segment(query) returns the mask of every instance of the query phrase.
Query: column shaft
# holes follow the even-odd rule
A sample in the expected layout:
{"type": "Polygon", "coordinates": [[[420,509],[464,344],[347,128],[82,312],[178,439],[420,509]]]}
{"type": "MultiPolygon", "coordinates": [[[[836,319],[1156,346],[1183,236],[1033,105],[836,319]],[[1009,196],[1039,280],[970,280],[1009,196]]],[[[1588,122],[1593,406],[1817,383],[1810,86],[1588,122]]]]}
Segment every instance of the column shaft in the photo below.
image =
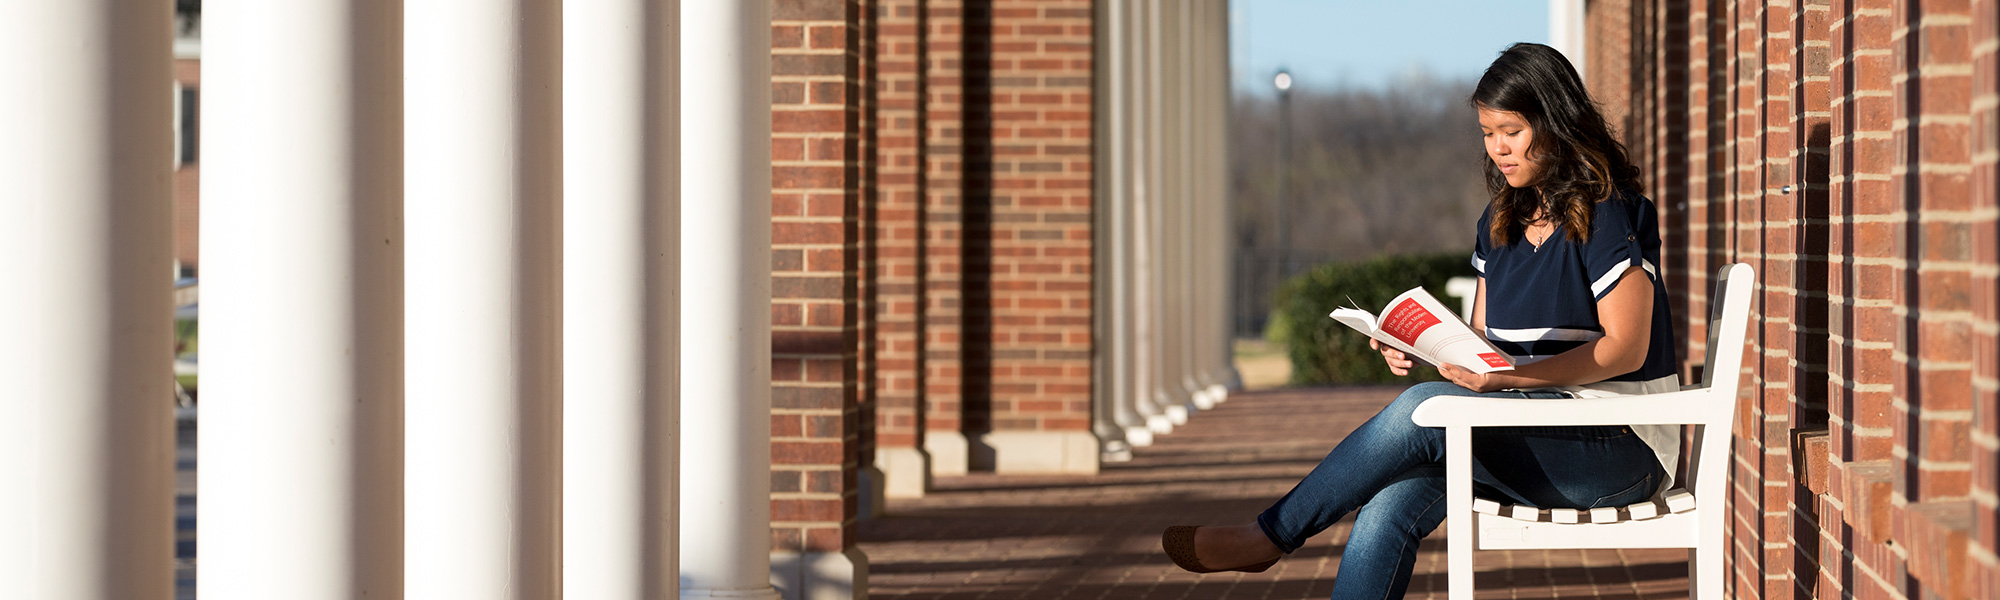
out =
{"type": "Polygon", "coordinates": [[[770,40],[768,6],[762,2],[686,2],[680,8],[681,89],[692,92],[681,97],[681,192],[687,212],[681,220],[681,255],[696,258],[681,269],[681,288],[686,290],[680,334],[682,372],[699,375],[680,380],[683,403],[681,453],[694,458],[681,469],[681,598],[778,598],[770,585],[770,279],[770,40]]]}
{"type": "Polygon", "coordinates": [[[1216,344],[1210,348],[1210,359],[1217,362],[1212,380],[1217,385],[1210,392],[1218,401],[1226,400],[1230,390],[1240,388],[1240,380],[1233,363],[1233,283],[1231,249],[1235,233],[1232,194],[1229,175],[1232,167],[1228,126],[1231,116],[1231,84],[1229,57],[1229,8],[1227,4],[1208,5],[1207,26],[1207,54],[1210,67],[1206,88],[1207,111],[1203,121],[1208,132],[1206,167],[1209,181],[1209,256],[1210,327],[1216,344]]]}
{"type": "MultiPolygon", "coordinates": [[[[1133,270],[1130,304],[1133,324],[1134,367],[1131,378],[1136,406],[1154,434],[1170,433],[1175,424],[1173,406],[1160,387],[1160,371],[1165,365],[1163,344],[1159,343],[1160,313],[1163,309],[1159,295],[1159,256],[1157,242],[1159,235],[1157,186],[1155,181],[1158,125],[1156,121],[1157,93],[1154,82],[1157,78],[1158,55],[1153,40],[1158,36],[1151,17],[1157,9],[1148,2],[1134,2],[1128,5],[1132,34],[1128,54],[1133,60],[1130,84],[1134,98],[1131,103],[1132,152],[1128,155],[1132,228],[1133,270]]],[[[1181,421],[1185,422],[1185,407],[1178,409],[1181,421]]]]}
{"type": "Polygon", "coordinates": [[[553,0],[413,0],[408,11],[408,257],[408,410],[407,511],[408,593],[414,597],[544,598],[560,595],[561,333],[561,84],[559,4],[553,0]]]}
{"type": "Polygon", "coordinates": [[[1,306],[26,329],[0,352],[17,380],[5,403],[10,421],[0,465],[16,487],[0,505],[20,517],[0,572],[22,598],[105,599],[165,595],[171,584],[173,418],[170,409],[171,204],[170,11],[165,3],[118,0],[15,3],[22,24],[0,47],[22,57],[26,83],[0,101],[0,129],[11,142],[0,154],[0,176],[15,186],[0,203],[10,217],[27,219],[3,246],[11,260],[24,261],[25,280],[11,285],[1,306]]]}
{"type": "Polygon", "coordinates": [[[677,594],[678,320],[678,171],[676,2],[606,0],[565,3],[563,18],[563,321],[562,584],[565,597],[615,599],[663,598],[677,594]]]}
{"type": "Polygon", "coordinates": [[[1155,401],[1176,426],[1185,424],[1190,412],[1189,399],[1180,387],[1182,340],[1184,331],[1178,282],[1180,229],[1179,190],[1175,189],[1176,175],[1169,168],[1174,166],[1172,145],[1178,141],[1172,129],[1174,72],[1179,66],[1174,56],[1173,17],[1177,15],[1171,3],[1150,3],[1147,10],[1148,98],[1147,127],[1154,137],[1147,145],[1147,201],[1152,214],[1152,232],[1149,251],[1152,258],[1152,343],[1158,346],[1152,393],[1155,401]]]}
{"type": "Polygon", "coordinates": [[[403,159],[401,2],[314,1],[253,3],[208,13],[205,28],[203,151],[208,173],[202,182],[203,365],[197,541],[202,560],[199,593],[210,598],[300,598],[399,597],[403,590],[403,159]]]}
{"type": "MultiPolygon", "coordinates": [[[[1131,341],[1130,276],[1132,268],[1129,163],[1131,131],[1128,106],[1132,97],[1129,81],[1130,60],[1127,40],[1129,28],[1124,0],[1114,0],[1098,4],[1096,18],[1099,79],[1097,95],[1099,128],[1096,155],[1099,232],[1095,246],[1100,257],[1096,305],[1101,360],[1093,374],[1099,383],[1095,396],[1099,428],[1117,431],[1099,433],[1100,438],[1142,447],[1152,444],[1152,433],[1135,407],[1131,377],[1135,348],[1131,341]]],[[[1116,452],[1107,441],[1107,458],[1115,458],[1116,452]]]]}

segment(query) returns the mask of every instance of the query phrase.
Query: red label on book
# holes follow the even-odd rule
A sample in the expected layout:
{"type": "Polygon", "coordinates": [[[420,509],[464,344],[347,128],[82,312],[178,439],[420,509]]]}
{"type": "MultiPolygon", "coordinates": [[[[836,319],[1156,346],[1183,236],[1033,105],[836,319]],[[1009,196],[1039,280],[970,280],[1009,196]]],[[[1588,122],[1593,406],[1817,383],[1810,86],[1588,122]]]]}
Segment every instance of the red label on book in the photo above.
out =
{"type": "Polygon", "coordinates": [[[1477,356],[1486,362],[1490,367],[1505,367],[1509,366],[1505,359],[1497,353],[1482,353],[1477,356]]]}
{"type": "Polygon", "coordinates": [[[1381,326],[1382,331],[1409,345],[1414,346],[1418,337],[1427,329],[1440,323],[1439,318],[1426,309],[1414,299],[1406,299],[1391,310],[1381,326]]]}

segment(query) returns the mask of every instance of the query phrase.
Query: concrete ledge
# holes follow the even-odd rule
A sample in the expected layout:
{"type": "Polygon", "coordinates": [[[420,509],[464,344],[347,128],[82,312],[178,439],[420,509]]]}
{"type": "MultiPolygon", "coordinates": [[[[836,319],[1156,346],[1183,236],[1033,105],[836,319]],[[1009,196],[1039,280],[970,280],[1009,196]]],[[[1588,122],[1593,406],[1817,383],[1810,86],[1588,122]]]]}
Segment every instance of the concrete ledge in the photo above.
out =
{"type": "Polygon", "coordinates": [[[922,498],[927,491],[932,471],[930,456],[922,450],[913,448],[877,447],[875,465],[882,474],[881,486],[884,498],[922,498]]]}
{"type": "Polygon", "coordinates": [[[771,584],[784,600],[862,600],[867,598],[868,563],[864,554],[858,549],[851,548],[841,552],[812,552],[804,553],[781,551],[771,553],[771,584]]]}
{"type": "Polygon", "coordinates": [[[956,431],[926,432],[923,451],[928,455],[930,473],[933,477],[940,476],[958,476],[968,474],[970,462],[969,444],[963,433],[956,431]]]}
{"type": "Polygon", "coordinates": [[[1099,469],[1099,442],[1095,436],[1085,431],[1033,432],[1024,431],[1007,431],[984,434],[980,441],[992,450],[994,472],[1005,474],[1096,474],[1099,469]]]}

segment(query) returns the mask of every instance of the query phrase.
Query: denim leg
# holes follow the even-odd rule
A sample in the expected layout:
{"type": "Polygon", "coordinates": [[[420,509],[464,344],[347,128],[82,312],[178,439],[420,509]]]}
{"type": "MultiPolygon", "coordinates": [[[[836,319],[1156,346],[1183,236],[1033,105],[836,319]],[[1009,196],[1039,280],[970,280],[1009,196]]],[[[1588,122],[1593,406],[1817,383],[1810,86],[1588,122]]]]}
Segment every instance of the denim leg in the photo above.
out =
{"type": "MultiPolygon", "coordinates": [[[[1650,483],[1660,481],[1660,469],[1649,448],[1625,427],[1536,427],[1532,428],[1477,428],[1474,433],[1473,479],[1482,490],[1531,505],[1587,508],[1629,502],[1651,494],[1650,483]]],[[[1256,521],[1274,544],[1289,554],[1414,468],[1444,463],[1443,429],[1416,426],[1409,416],[1427,399],[1440,395],[1547,398],[1561,397],[1558,393],[1509,391],[1478,394],[1444,381],[1413,385],[1338,444],[1300,483],[1260,515],[1256,521]]]]}
{"type": "Polygon", "coordinates": [[[1442,464],[1444,457],[1443,429],[1416,426],[1410,416],[1423,401],[1439,395],[1477,395],[1464,388],[1445,382],[1426,382],[1411,387],[1336,445],[1308,476],[1257,518],[1260,526],[1275,545],[1289,554],[1371,498],[1402,474],[1422,465],[1442,464]]]}
{"type": "Polygon", "coordinates": [[[1332,594],[1334,600],[1380,600],[1403,597],[1411,580],[1415,558],[1421,539],[1436,529],[1446,516],[1446,479],[1441,465],[1425,465],[1401,474],[1378,492],[1360,509],[1342,555],[1332,594]]]}

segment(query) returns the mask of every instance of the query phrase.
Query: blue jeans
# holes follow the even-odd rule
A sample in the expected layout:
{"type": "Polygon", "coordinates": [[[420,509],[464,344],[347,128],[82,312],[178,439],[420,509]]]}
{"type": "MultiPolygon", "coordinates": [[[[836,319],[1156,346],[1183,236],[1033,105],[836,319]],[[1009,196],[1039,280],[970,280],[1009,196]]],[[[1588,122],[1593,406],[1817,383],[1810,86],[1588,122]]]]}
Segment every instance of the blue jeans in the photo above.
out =
{"type": "MultiPolygon", "coordinates": [[[[1269,539],[1288,555],[1352,511],[1360,510],[1344,550],[1332,597],[1351,600],[1401,598],[1408,587],[1419,541],[1445,518],[1444,430],[1414,425],[1409,415],[1426,399],[1440,395],[1546,398],[1562,397],[1560,393],[1508,391],[1476,394],[1450,383],[1430,382],[1413,386],[1338,444],[1309,475],[1256,519],[1269,539]]],[[[1540,507],[1590,508],[1631,504],[1650,497],[1665,474],[1652,450],[1626,426],[1542,427],[1475,428],[1473,434],[1473,475],[1475,487],[1482,496],[1540,507]]]]}

